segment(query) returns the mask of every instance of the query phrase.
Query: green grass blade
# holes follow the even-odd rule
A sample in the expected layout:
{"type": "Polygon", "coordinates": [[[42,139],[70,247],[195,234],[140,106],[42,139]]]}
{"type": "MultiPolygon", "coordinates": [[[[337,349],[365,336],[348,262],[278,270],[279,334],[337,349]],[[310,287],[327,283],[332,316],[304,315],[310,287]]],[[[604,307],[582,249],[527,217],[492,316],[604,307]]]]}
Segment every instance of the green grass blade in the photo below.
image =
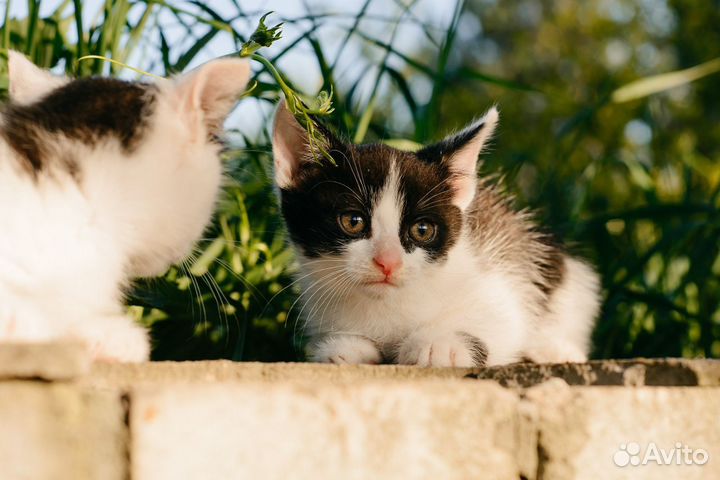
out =
{"type": "Polygon", "coordinates": [[[386,66],[385,70],[389,77],[394,81],[407,105],[413,119],[413,123],[417,122],[418,105],[412,93],[405,77],[398,71],[390,66],[386,66]]]}
{"type": "Polygon", "coordinates": [[[475,80],[509,89],[530,92],[540,92],[537,88],[518,82],[483,73],[476,70],[470,67],[463,67],[458,71],[458,76],[475,80]]]}
{"type": "Polygon", "coordinates": [[[143,35],[146,31],[148,23],[154,11],[154,4],[147,4],[141,16],[136,25],[130,27],[130,31],[121,56],[120,55],[120,60],[125,63],[134,51],[143,35]]]}
{"type": "Polygon", "coordinates": [[[185,52],[182,54],[172,67],[171,73],[182,72],[195,57],[219,32],[217,29],[211,28],[203,36],[196,40],[194,44],[185,52]]]}
{"type": "Polygon", "coordinates": [[[2,30],[2,48],[6,49],[10,48],[10,25],[9,21],[10,19],[9,14],[11,7],[11,0],[7,0],[2,30]]]}
{"type": "Polygon", "coordinates": [[[374,112],[377,100],[377,94],[374,94],[365,108],[361,116],[356,129],[353,139],[353,143],[362,143],[365,138],[369,126],[374,112]]]}
{"type": "Polygon", "coordinates": [[[434,74],[432,92],[428,103],[427,110],[423,116],[423,121],[416,124],[416,135],[419,140],[425,140],[434,136],[439,122],[440,110],[440,101],[445,89],[446,81],[446,70],[448,61],[453,48],[455,38],[460,19],[464,6],[464,0],[456,0],[451,22],[447,30],[434,74]]]}
{"type": "Polygon", "coordinates": [[[358,30],[357,35],[369,43],[370,43],[382,48],[400,58],[409,65],[424,74],[430,77],[435,77],[435,71],[430,67],[400,52],[392,47],[392,45],[372,37],[358,30]]]}
{"type": "Polygon", "coordinates": [[[352,37],[357,30],[369,7],[372,1],[373,0],[366,0],[355,17],[352,26],[347,30],[338,50],[331,64],[331,70],[335,70],[336,65],[352,37]]]}
{"type": "Polygon", "coordinates": [[[644,78],[630,83],[619,88],[613,92],[611,97],[613,102],[618,103],[626,102],[645,97],[695,81],[712,74],[720,72],[720,57],[695,66],[681,70],[653,76],[644,78]]]}
{"type": "Polygon", "coordinates": [[[28,10],[29,14],[28,19],[28,25],[25,42],[25,52],[29,58],[33,58],[36,50],[37,44],[36,38],[37,26],[39,19],[40,0],[28,0],[28,10]]]}

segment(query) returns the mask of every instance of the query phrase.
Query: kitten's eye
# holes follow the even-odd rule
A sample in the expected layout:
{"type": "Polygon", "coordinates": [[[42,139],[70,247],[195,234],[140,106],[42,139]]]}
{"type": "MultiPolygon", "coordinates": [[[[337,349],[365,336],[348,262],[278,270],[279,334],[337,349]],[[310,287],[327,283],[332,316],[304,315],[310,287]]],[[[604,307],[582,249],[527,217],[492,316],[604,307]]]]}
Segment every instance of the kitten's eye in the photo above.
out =
{"type": "Polygon", "coordinates": [[[360,235],[366,228],[366,222],[362,214],[358,212],[347,212],[338,216],[338,222],[344,232],[352,236],[360,235]]]}
{"type": "Polygon", "coordinates": [[[412,225],[410,229],[410,235],[413,240],[418,243],[425,244],[430,242],[435,239],[437,231],[437,226],[434,224],[424,220],[421,220],[412,225]]]}

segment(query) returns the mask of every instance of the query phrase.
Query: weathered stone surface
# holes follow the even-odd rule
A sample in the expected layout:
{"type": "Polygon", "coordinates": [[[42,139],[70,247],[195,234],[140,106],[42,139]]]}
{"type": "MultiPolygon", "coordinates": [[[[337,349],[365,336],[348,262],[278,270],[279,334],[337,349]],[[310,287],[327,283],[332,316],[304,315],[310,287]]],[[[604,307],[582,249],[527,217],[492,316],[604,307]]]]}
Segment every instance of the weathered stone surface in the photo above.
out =
{"type": "Polygon", "coordinates": [[[71,384],[53,384],[37,382],[7,381],[0,383],[0,478],[16,480],[59,479],[97,479],[110,480],[127,478],[127,428],[125,422],[125,412],[119,395],[85,390],[71,384]]]}
{"type": "Polygon", "coordinates": [[[624,479],[716,479],[720,477],[720,388],[657,387],[653,388],[593,387],[570,387],[561,380],[555,379],[542,385],[529,389],[524,399],[537,407],[538,448],[539,456],[538,480],[624,479]],[[699,455],[695,460],[707,460],[704,464],[686,464],[685,453],[681,450],[687,446],[699,455]],[[648,450],[651,457],[647,463],[642,464],[648,450]],[[658,463],[653,451],[661,455],[658,463]],[[639,451],[633,456],[635,446],[630,444],[636,444],[639,451]],[[707,454],[707,458],[700,454],[699,448],[707,454]]]}
{"type": "Polygon", "coordinates": [[[211,361],[181,362],[153,362],[142,364],[125,364],[97,363],[93,365],[89,376],[83,381],[88,384],[101,387],[128,387],[140,384],[161,384],[191,381],[216,382],[239,381],[256,381],[285,382],[294,380],[328,382],[391,379],[444,379],[455,378],[460,379],[471,373],[472,369],[434,368],[420,368],[412,366],[396,365],[340,365],[305,363],[281,363],[235,362],[224,360],[211,361]]]}
{"type": "Polygon", "coordinates": [[[89,353],[81,344],[73,343],[59,343],[0,343],[0,379],[32,379],[55,380],[69,380],[85,374],[90,370],[91,359],[89,353]]]}
{"type": "Polygon", "coordinates": [[[539,384],[552,378],[560,378],[570,385],[662,386],[720,386],[720,360],[690,359],[635,359],[631,360],[600,360],[583,363],[543,364],[523,363],[473,370],[467,376],[480,379],[495,380],[505,387],[528,387],[539,384]]]}
{"type": "Polygon", "coordinates": [[[266,363],[218,361],[188,362],[156,362],[132,365],[95,363],[86,382],[99,387],[127,387],[141,383],[170,383],[180,381],[282,381],[297,380],[320,381],[349,381],[382,379],[471,378],[494,380],[507,387],[531,387],[552,378],[560,378],[572,385],[679,386],[720,386],[720,360],[659,359],[640,359],[636,360],[606,360],[583,363],[549,364],[522,363],[481,369],[445,368],[420,368],[411,366],[391,365],[372,366],[368,365],[344,366],[303,363],[266,363]]]}
{"type": "Polygon", "coordinates": [[[138,480],[233,478],[290,479],[297,478],[332,479],[389,478],[420,479],[519,478],[522,469],[533,465],[534,440],[530,439],[531,451],[519,452],[521,428],[518,415],[516,395],[491,383],[454,380],[418,381],[388,381],[299,383],[293,382],[164,385],[140,387],[131,392],[132,478],[138,480]]]}

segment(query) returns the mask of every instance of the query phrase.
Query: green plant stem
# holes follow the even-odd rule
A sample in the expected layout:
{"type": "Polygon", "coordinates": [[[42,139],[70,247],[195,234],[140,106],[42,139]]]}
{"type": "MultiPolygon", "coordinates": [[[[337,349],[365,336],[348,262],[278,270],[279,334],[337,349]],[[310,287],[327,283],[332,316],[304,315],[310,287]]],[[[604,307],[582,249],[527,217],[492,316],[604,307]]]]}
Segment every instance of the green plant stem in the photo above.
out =
{"type": "MultiPolygon", "coordinates": [[[[293,114],[307,131],[311,151],[319,153],[332,164],[335,165],[335,161],[324,146],[322,140],[319,140],[317,134],[317,127],[312,116],[317,116],[326,115],[332,112],[332,109],[322,105],[315,109],[308,107],[296,93],[289,87],[280,74],[270,61],[258,54],[253,54],[249,57],[262,64],[273,77],[282,91],[286,98],[288,110],[293,114]]],[[[332,91],[329,96],[332,97],[332,91]]]]}

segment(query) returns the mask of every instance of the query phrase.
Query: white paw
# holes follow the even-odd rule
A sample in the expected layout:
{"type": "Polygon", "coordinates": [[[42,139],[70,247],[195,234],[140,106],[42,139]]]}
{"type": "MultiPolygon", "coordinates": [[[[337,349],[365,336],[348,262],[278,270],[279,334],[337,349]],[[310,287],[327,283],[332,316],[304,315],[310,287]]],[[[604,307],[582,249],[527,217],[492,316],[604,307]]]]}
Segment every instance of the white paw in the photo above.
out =
{"type": "Polygon", "coordinates": [[[580,347],[566,342],[557,341],[549,345],[543,345],[542,347],[529,350],[525,355],[532,361],[538,363],[564,363],[568,362],[575,363],[582,363],[587,361],[587,354],[582,351],[580,347]]]}
{"type": "Polygon", "coordinates": [[[309,357],[311,361],[324,363],[345,364],[378,364],[382,362],[382,357],[375,343],[366,337],[357,335],[331,335],[323,338],[312,345],[309,349],[309,357]]]}
{"type": "Polygon", "coordinates": [[[144,328],[136,324],[129,317],[119,316],[117,317],[98,318],[91,328],[85,328],[77,334],[88,346],[94,360],[113,362],[123,362],[136,363],[149,360],[150,346],[147,332],[144,328]]]}
{"type": "Polygon", "coordinates": [[[431,339],[427,334],[411,335],[400,347],[398,354],[398,363],[426,367],[471,367],[476,366],[477,362],[470,345],[460,334],[442,334],[431,339]]]}

